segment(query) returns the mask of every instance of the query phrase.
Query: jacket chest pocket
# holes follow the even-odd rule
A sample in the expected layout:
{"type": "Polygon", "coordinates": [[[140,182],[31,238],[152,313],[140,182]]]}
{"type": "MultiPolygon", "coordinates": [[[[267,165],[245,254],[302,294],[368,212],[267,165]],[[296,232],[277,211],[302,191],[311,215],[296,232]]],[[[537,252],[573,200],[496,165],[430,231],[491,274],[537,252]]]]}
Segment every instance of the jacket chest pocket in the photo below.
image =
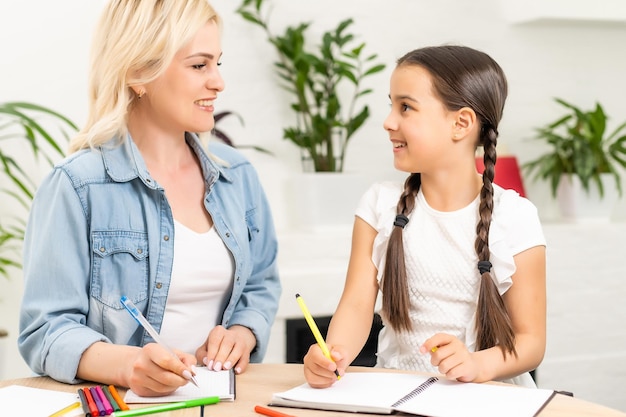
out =
{"type": "Polygon", "coordinates": [[[253,242],[251,241],[256,241],[260,232],[260,229],[257,223],[256,209],[252,208],[246,212],[245,220],[247,228],[248,236],[248,241],[253,242]]]}
{"type": "Polygon", "coordinates": [[[148,236],[146,232],[128,231],[121,231],[100,231],[92,232],[92,249],[93,265],[90,290],[91,296],[107,306],[118,309],[124,308],[119,301],[123,294],[135,303],[145,300],[148,294],[149,272],[149,259],[148,236]]]}

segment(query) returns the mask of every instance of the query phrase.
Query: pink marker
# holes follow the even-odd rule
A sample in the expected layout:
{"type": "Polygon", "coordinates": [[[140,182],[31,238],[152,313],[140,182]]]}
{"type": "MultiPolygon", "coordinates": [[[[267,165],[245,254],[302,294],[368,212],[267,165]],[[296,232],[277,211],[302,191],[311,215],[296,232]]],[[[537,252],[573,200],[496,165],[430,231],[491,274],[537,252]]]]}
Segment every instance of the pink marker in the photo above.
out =
{"type": "Polygon", "coordinates": [[[97,393],[101,400],[106,412],[106,416],[112,414],[113,410],[112,406],[101,387],[101,386],[95,386],[97,393]]]}

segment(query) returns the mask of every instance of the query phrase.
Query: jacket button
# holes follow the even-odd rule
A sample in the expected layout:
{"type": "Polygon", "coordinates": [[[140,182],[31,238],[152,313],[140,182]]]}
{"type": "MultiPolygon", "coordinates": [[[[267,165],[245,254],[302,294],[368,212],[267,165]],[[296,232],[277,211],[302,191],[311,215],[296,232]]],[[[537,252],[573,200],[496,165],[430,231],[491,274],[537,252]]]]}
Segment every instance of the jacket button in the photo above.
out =
{"type": "Polygon", "coordinates": [[[165,240],[163,241],[169,241],[169,236],[167,235],[165,235],[163,239],[165,240]]]}
{"type": "Polygon", "coordinates": [[[105,252],[106,251],[105,247],[101,247],[99,248],[100,252],[105,252]]]}
{"type": "Polygon", "coordinates": [[[156,283],[156,287],[157,289],[161,289],[162,287],[162,283],[158,282],[160,283],[156,283]]]}
{"type": "Polygon", "coordinates": [[[228,238],[230,237],[230,233],[228,232],[224,235],[228,238]]]}
{"type": "Polygon", "coordinates": [[[137,248],[137,253],[140,254],[144,253],[143,252],[143,251],[140,247],[138,250],[137,248]]]}

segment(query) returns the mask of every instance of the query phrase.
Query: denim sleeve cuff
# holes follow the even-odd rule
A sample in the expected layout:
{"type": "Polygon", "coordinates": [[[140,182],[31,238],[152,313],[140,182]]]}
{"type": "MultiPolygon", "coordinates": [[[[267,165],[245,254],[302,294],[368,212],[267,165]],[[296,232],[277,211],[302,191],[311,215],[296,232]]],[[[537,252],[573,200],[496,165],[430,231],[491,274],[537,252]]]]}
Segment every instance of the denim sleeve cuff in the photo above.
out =
{"type": "Polygon", "coordinates": [[[262,314],[254,310],[249,309],[241,312],[235,312],[229,321],[227,327],[239,325],[249,328],[253,333],[256,339],[256,348],[251,352],[250,363],[261,363],[267,350],[270,334],[271,324],[267,322],[267,318],[262,314]]]}
{"type": "Polygon", "coordinates": [[[66,331],[55,340],[50,342],[50,349],[43,364],[44,372],[47,375],[58,381],[71,384],[76,384],[82,382],[81,380],[76,378],[78,366],[83,353],[93,344],[99,341],[110,343],[110,340],[102,335],[86,327],[78,327],[66,331]]]}

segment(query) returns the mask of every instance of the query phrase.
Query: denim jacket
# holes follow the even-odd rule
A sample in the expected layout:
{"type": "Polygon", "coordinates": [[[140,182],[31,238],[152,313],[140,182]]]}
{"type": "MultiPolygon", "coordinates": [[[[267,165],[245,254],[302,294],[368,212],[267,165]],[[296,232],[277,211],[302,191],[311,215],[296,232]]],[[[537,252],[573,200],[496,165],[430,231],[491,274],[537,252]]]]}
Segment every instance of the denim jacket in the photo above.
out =
{"type": "MultiPolygon", "coordinates": [[[[39,187],[31,209],[24,244],[24,269],[25,285],[20,317],[19,351],[33,371],[67,383],[79,382],[76,375],[81,354],[96,341],[137,346],[153,341],[122,306],[120,296],[125,295],[136,304],[156,330],[160,331],[170,283],[173,258],[174,226],[172,213],[163,189],[152,179],[136,146],[130,137],[119,145],[115,140],[95,150],[82,150],[70,156],[56,166],[39,187]]],[[[254,168],[239,152],[223,144],[212,142],[208,150],[218,158],[210,159],[196,136],[188,133],[187,141],[199,158],[206,182],[205,207],[212,217],[215,229],[233,256],[235,265],[232,295],[221,319],[224,326],[242,325],[252,330],[258,342],[251,356],[251,362],[260,362],[265,354],[281,291],[277,267],[277,241],[269,206],[254,168]]],[[[194,332],[193,323],[189,323],[189,331],[194,332]]]]}

